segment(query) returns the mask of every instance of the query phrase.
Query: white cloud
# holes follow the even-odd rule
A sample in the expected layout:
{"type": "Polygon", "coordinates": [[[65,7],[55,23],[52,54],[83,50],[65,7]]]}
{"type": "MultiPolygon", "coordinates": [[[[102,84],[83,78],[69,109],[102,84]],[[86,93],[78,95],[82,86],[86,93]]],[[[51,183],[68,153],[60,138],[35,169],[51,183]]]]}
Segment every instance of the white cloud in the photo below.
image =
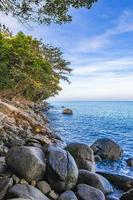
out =
{"type": "Polygon", "coordinates": [[[119,18],[113,27],[108,29],[102,34],[94,37],[83,39],[83,40],[79,42],[78,46],[74,49],[74,51],[81,52],[97,52],[95,51],[103,49],[109,46],[112,42],[111,40],[112,36],[118,35],[123,33],[132,32],[133,32],[133,12],[125,11],[124,11],[122,15],[119,18]]]}

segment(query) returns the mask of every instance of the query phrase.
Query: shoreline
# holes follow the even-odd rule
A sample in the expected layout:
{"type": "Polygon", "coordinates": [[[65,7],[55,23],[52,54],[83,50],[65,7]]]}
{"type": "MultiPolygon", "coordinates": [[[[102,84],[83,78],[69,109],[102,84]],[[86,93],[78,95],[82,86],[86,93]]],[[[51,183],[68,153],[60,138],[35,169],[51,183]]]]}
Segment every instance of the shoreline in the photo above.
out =
{"type": "Polygon", "coordinates": [[[57,145],[62,140],[50,129],[47,116],[44,114],[43,110],[47,110],[49,106],[46,102],[39,104],[22,100],[11,101],[3,99],[4,100],[0,100],[0,118],[1,116],[0,133],[1,140],[0,149],[0,186],[2,183],[2,190],[0,187],[0,199],[6,200],[7,199],[17,198],[21,200],[20,197],[37,200],[35,199],[46,200],[50,199],[53,200],[67,200],[66,196],[68,195],[70,200],[74,197],[75,200],[85,198],[83,199],[88,200],[87,196],[82,197],[82,189],[91,195],[93,192],[97,197],[93,200],[105,200],[105,196],[107,200],[119,200],[121,195],[126,195],[123,193],[132,189],[133,189],[133,178],[123,175],[119,175],[114,173],[96,172],[95,169],[95,162],[99,162],[103,159],[118,160],[121,156],[122,150],[118,145],[111,140],[105,140],[100,143],[97,141],[90,147],[87,145],[78,143],[67,145],[64,150],[57,145]],[[124,191],[116,197],[115,194],[114,186],[124,191]],[[109,146],[113,150],[113,154],[108,150],[110,149],[98,145],[102,145],[103,142],[105,146],[109,146]],[[98,146],[103,148],[103,152],[97,154],[98,150],[98,146]],[[63,160],[60,162],[60,155],[63,160]],[[32,190],[31,194],[29,194],[29,190],[32,190]],[[47,191],[43,191],[46,189],[47,187],[47,191]],[[33,194],[35,191],[36,195],[33,194]],[[105,152],[107,153],[105,157],[105,152]],[[64,170],[66,170],[66,175],[64,170]]]}

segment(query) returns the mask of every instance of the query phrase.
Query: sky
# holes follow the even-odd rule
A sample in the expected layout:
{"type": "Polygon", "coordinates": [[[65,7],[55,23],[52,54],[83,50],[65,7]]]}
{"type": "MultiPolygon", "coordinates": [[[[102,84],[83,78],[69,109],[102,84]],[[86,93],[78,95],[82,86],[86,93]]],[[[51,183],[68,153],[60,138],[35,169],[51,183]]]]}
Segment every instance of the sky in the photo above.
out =
{"type": "Polygon", "coordinates": [[[54,101],[83,100],[133,100],[133,0],[98,0],[90,10],[84,9],[77,10],[73,9],[71,11],[73,17],[73,21],[71,23],[63,25],[49,25],[51,26],[32,24],[32,28],[29,28],[20,23],[13,17],[0,14],[0,23],[6,24],[15,35],[20,30],[39,39],[41,38],[44,42],[60,47],[64,54],[65,59],[71,61],[71,67],[73,71],[70,77],[71,84],[70,85],[64,82],[60,82],[63,89],[58,96],[49,99],[54,101]]]}

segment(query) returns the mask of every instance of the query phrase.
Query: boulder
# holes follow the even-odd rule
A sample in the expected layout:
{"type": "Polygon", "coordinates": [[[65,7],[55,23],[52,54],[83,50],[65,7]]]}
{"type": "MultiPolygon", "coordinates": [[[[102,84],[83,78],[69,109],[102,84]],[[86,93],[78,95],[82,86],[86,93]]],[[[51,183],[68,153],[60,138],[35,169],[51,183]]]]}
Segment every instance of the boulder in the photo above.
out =
{"type": "Polygon", "coordinates": [[[95,172],[95,166],[94,155],[93,151],[88,145],[80,143],[72,143],[68,145],[67,145],[65,149],[72,155],[75,160],[76,163],[79,169],[85,169],[90,171],[95,172]]]}
{"type": "Polygon", "coordinates": [[[15,185],[11,188],[8,191],[6,197],[7,199],[16,198],[25,198],[31,200],[50,200],[42,193],[36,188],[30,185],[17,184],[15,185]]]}
{"type": "Polygon", "coordinates": [[[70,109],[64,109],[62,113],[63,114],[72,115],[73,113],[74,112],[70,109]]]}
{"type": "Polygon", "coordinates": [[[60,195],[59,200],[78,200],[76,196],[73,191],[69,190],[70,191],[67,191],[63,193],[60,195]]]}
{"type": "Polygon", "coordinates": [[[125,193],[121,196],[120,200],[133,200],[133,189],[125,193]]]}
{"type": "Polygon", "coordinates": [[[13,179],[11,178],[3,178],[1,179],[0,180],[0,199],[2,200],[6,194],[8,189],[11,187],[12,187],[13,183],[13,179]]]}
{"type": "Polygon", "coordinates": [[[115,173],[109,172],[103,172],[99,171],[101,172],[96,172],[98,173],[105,177],[105,178],[109,180],[110,184],[111,183],[118,188],[123,190],[126,191],[127,191],[133,188],[133,177],[127,176],[128,175],[123,175],[115,173]]]}
{"type": "Polygon", "coordinates": [[[10,149],[6,157],[6,161],[7,165],[14,173],[16,175],[23,178],[27,181],[29,181],[36,180],[36,181],[40,180],[44,178],[45,171],[46,169],[45,158],[44,154],[40,148],[32,147],[20,146],[22,147],[14,147],[10,149]]]}
{"type": "Polygon", "coordinates": [[[51,190],[51,188],[49,184],[45,181],[39,181],[37,184],[37,188],[44,194],[48,194],[51,190]]]}
{"type": "Polygon", "coordinates": [[[68,190],[74,187],[76,184],[78,177],[78,169],[76,164],[72,156],[66,151],[58,147],[51,146],[49,147],[48,147],[46,155],[47,159],[47,175],[48,181],[51,187],[57,192],[61,192],[65,190],[68,190]]]}
{"type": "Polygon", "coordinates": [[[91,147],[93,150],[95,155],[101,156],[99,157],[106,160],[117,160],[121,157],[123,152],[121,147],[116,143],[112,140],[108,138],[104,138],[102,139],[98,139],[91,147]]]}
{"type": "Polygon", "coordinates": [[[126,161],[128,165],[128,166],[133,167],[133,158],[130,158],[127,160],[126,161]]]}
{"type": "Polygon", "coordinates": [[[105,197],[103,193],[99,190],[85,184],[79,184],[76,189],[76,194],[78,198],[78,200],[105,200],[105,197]]]}
{"type": "Polygon", "coordinates": [[[79,170],[79,175],[78,182],[79,184],[83,183],[91,186],[100,190],[105,194],[108,194],[113,192],[113,188],[112,186],[107,179],[100,175],[92,172],[86,171],[88,170],[81,170],[83,169],[79,170]]]}

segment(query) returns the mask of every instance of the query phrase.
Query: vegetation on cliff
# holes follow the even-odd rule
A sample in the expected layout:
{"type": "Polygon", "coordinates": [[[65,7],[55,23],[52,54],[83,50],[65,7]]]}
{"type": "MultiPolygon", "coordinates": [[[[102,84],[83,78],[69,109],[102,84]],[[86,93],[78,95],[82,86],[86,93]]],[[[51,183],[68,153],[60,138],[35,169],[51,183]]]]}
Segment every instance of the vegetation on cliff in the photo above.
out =
{"type": "Polygon", "coordinates": [[[48,45],[44,44],[40,41],[36,39],[31,36],[28,36],[21,32],[14,36],[7,29],[2,27],[0,33],[0,91],[4,92],[9,97],[13,97],[17,95],[22,96],[29,100],[36,101],[48,98],[49,96],[53,96],[58,93],[61,89],[59,85],[61,79],[68,81],[67,75],[72,71],[69,67],[69,63],[63,58],[62,53],[58,48],[48,45]]]}

